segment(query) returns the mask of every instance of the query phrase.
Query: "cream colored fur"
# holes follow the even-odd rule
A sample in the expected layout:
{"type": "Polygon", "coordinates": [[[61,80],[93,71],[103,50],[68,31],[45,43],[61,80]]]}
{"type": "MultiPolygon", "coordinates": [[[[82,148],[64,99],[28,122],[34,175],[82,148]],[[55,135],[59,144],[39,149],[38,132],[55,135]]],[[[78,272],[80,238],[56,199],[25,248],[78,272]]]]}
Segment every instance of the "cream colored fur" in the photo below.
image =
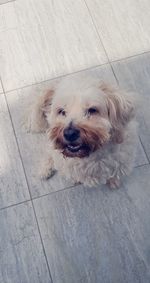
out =
{"type": "Polygon", "coordinates": [[[73,180],[74,183],[82,183],[89,187],[94,186],[100,183],[107,184],[111,187],[118,187],[122,176],[130,174],[133,168],[136,150],[137,135],[133,97],[129,94],[100,82],[95,78],[82,75],[76,75],[75,77],[63,79],[54,90],[50,90],[49,95],[47,94],[37,99],[36,103],[32,106],[30,115],[28,115],[27,124],[27,128],[33,132],[45,131],[46,129],[50,129],[55,126],[56,123],[63,123],[64,128],[72,121],[77,125],[83,122],[89,126],[94,127],[102,127],[107,130],[110,135],[109,141],[100,148],[93,152],[88,156],[83,158],[73,157],[75,158],[65,157],[59,149],[55,149],[55,145],[53,141],[49,139],[49,158],[45,163],[42,170],[42,177],[46,178],[50,177],[54,174],[55,170],[69,179],[73,180]],[[100,114],[94,117],[88,118],[83,115],[85,108],[96,105],[98,107],[100,114]],[[56,114],[56,110],[60,107],[65,108],[67,114],[66,117],[61,117],[56,114]]]}

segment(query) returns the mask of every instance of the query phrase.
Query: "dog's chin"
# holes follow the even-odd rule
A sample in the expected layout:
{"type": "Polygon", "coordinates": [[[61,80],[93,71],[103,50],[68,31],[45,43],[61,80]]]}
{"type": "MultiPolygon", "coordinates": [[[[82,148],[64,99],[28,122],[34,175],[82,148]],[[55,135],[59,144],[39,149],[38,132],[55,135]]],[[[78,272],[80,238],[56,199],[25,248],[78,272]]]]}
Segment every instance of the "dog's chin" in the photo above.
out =
{"type": "Polygon", "coordinates": [[[64,157],[77,158],[75,157],[82,158],[87,157],[91,154],[97,150],[101,149],[109,140],[110,139],[110,135],[108,131],[102,128],[91,129],[91,128],[84,126],[84,128],[79,127],[80,131],[80,137],[76,140],[72,142],[67,141],[64,137],[63,134],[63,128],[58,127],[54,127],[50,132],[49,138],[53,143],[54,148],[60,152],[64,157]]]}

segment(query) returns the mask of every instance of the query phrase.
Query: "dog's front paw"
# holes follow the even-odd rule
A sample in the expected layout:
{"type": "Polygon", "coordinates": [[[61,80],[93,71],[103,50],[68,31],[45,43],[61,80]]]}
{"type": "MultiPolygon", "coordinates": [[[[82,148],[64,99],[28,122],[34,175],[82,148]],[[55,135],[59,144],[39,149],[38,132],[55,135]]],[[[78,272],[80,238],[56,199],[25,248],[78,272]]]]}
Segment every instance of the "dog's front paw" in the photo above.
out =
{"type": "Polygon", "coordinates": [[[52,177],[53,177],[56,172],[56,170],[52,168],[46,168],[42,170],[41,170],[40,174],[40,178],[43,180],[46,180],[52,177]]]}
{"type": "Polygon", "coordinates": [[[112,189],[116,189],[120,187],[120,181],[119,177],[115,176],[112,177],[107,180],[107,185],[112,189]]]}
{"type": "Polygon", "coordinates": [[[74,182],[74,186],[77,186],[82,184],[82,182],[76,181],[78,182],[74,182]]]}
{"type": "Polygon", "coordinates": [[[40,178],[44,180],[46,180],[52,177],[53,177],[56,172],[55,168],[54,167],[53,161],[50,157],[43,165],[40,171],[40,178]]]}

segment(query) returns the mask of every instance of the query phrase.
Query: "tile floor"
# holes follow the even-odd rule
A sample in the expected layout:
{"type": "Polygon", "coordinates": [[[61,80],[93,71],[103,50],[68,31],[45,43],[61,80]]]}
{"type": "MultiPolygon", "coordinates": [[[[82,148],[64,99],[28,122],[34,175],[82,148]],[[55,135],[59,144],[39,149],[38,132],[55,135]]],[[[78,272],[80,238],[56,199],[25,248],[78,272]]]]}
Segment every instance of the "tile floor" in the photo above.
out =
{"type": "Polygon", "coordinates": [[[7,283],[150,283],[150,128],[150,2],[146,0],[128,0],[123,2],[118,0],[54,0],[18,0],[12,1],[0,0],[0,158],[0,283],[7,283]],[[126,181],[120,190],[111,191],[104,186],[91,189],[80,186],[73,187],[72,183],[56,176],[47,182],[41,181],[38,177],[38,168],[44,153],[45,135],[28,135],[21,126],[22,114],[30,98],[34,95],[39,95],[52,84],[54,79],[64,75],[71,76],[77,76],[79,72],[90,72],[102,79],[140,94],[143,101],[139,110],[139,132],[138,151],[133,173],[126,181]]]}

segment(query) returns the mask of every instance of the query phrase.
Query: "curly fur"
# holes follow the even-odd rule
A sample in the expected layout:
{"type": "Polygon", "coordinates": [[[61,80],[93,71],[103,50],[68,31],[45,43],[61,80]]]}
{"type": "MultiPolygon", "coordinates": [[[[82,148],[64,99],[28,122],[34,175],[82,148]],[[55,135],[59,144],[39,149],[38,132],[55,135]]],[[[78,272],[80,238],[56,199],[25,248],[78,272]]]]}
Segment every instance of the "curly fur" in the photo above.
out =
{"type": "MultiPolygon", "coordinates": [[[[108,184],[112,187],[118,186],[122,176],[131,174],[134,162],[136,150],[137,132],[137,125],[135,119],[135,108],[132,95],[124,92],[119,89],[114,88],[92,77],[78,76],[69,79],[65,78],[57,86],[55,90],[51,90],[40,98],[38,100],[35,106],[32,106],[32,110],[29,119],[31,120],[30,125],[33,125],[30,130],[37,131],[47,130],[50,145],[49,148],[50,157],[49,158],[50,162],[46,166],[45,171],[50,172],[56,170],[61,174],[74,181],[74,183],[82,183],[88,186],[94,186],[100,183],[108,184]],[[67,144],[62,131],[72,122],[80,131],[80,137],[78,142],[85,146],[75,153],[69,152],[67,148],[67,144]],[[96,107],[94,115],[88,116],[87,112],[90,107],[96,107]]],[[[50,177],[49,173],[46,177],[50,177]]],[[[44,171],[43,175],[46,175],[44,171]]]]}

